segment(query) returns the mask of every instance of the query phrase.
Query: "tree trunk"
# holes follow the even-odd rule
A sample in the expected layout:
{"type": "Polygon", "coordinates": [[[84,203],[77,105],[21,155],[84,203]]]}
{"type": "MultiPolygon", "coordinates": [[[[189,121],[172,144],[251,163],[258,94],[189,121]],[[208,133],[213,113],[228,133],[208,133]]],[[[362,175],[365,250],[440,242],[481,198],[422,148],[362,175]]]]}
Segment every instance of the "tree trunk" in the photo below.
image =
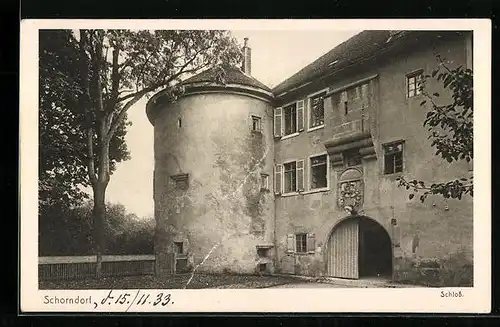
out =
{"type": "Polygon", "coordinates": [[[107,183],[103,182],[97,182],[93,189],[94,197],[94,205],[92,214],[93,218],[94,249],[97,257],[96,273],[96,277],[100,278],[102,274],[102,256],[106,248],[105,229],[105,214],[106,209],[105,204],[105,194],[107,183]]]}

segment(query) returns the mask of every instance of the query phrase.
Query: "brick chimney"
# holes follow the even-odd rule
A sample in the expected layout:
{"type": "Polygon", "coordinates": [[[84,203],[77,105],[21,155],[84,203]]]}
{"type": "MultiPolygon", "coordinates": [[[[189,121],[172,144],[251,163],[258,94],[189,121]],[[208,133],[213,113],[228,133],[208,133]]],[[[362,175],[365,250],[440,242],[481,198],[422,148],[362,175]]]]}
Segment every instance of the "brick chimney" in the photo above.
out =
{"type": "Polygon", "coordinates": [[[248,45],[248,40],[250,40],[246,37],[247,38],[244,38],[243,54],[242,71],[245,73],[249,75],[251,75],[251,49],[248,45]]]}

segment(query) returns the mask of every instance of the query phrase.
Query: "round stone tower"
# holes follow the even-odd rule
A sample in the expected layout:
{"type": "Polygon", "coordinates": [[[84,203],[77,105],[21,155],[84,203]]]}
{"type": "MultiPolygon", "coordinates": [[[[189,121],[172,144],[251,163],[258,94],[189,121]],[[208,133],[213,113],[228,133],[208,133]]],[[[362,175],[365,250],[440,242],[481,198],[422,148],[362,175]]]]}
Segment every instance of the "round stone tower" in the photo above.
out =
{"type": "Polygon", "coordinates": [[[168,257],[168,253],[176,253],[178,271],[187,270],[197,267],[197,271],[250,273],[272,271],[272,246],[274,239],[274,197],[272,192],[273,170],[272,95],[269,88],[238,68],[226,68],[224,85],[214,83],[214,70],[208,70],[184,81],[185,92],[176,102],[169,102],[161,91],[149,101],[146,109],[149,119],[154,126],[154,151],[155,155],[154,190],[155,220],[157,224],[155,244],[155,251],[159,257],[168,257]]]}

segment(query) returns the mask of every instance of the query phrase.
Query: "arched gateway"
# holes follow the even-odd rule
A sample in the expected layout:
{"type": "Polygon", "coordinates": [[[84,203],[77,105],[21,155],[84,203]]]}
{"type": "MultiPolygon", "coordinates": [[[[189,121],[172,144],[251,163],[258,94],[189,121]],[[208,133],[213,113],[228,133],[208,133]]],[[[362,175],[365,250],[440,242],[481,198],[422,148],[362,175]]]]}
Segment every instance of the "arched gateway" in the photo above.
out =
{"type": "Polygon", "coordinates": [[[383,277],[390,278],[392,275],[392,247],[390,238],[384,227],[372,219],[364,216],[347,217],[334,227],[327,242],[326,255],[327,271],[327,275],[334,277],[355,279],[367,277],[383,277]]]}

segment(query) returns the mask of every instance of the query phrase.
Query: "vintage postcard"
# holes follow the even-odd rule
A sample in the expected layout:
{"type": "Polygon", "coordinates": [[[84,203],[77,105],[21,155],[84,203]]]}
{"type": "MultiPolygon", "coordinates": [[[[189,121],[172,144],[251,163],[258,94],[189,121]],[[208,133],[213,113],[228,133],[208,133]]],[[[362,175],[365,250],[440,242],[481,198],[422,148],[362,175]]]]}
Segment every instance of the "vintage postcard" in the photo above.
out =
{"type": "Polygon", "coordinates": [[[21,25],[20,136],[21,243],[20,300],[22,312],[378,312],[481,313],[491,311],[491,200],[490,196],[491,24],[490,20],[357,20],[24,20],[21,25]]]}

